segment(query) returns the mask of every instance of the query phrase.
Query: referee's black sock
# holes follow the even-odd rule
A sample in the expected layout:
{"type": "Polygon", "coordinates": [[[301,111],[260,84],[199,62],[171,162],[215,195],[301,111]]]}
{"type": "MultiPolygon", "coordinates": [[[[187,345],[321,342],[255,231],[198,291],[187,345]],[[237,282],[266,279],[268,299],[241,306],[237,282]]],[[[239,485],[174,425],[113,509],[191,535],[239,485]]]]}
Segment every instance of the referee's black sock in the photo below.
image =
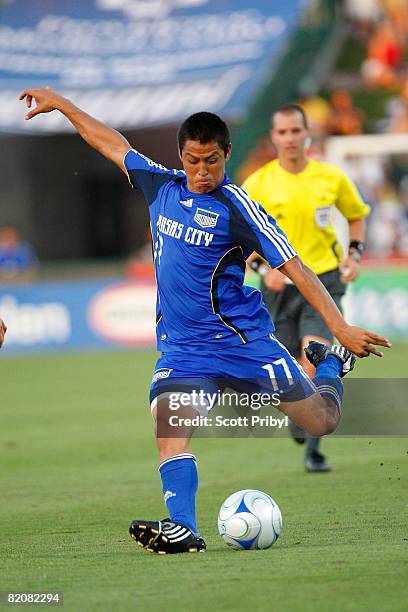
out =
{"type": "Polygon", "coordinates": [[[317,437],[308,436],[307,439],[305,453],[306,456],[310,456],[314,453],[319,451],[320,445],[320,441],[321,439],[317,437]]]}

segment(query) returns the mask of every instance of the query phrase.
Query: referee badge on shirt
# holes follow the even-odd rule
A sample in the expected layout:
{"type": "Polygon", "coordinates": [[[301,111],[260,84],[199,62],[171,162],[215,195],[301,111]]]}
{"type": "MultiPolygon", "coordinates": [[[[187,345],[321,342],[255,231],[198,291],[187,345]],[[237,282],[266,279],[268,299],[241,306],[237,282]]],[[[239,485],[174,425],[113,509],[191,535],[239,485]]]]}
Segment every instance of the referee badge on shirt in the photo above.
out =
{"type": "Polygon", "coordinates": [[[331,221],[331,206],[324,206],[315,208],[315,219],[317,226],[322,229],[326,229],[329,225],[331,221]]]}
{"type": "Polygon", "coordinates": [[[213,228],[216,226],[219,214],[201,208],[197,208],[194,217],[194,221],[199,225],[204,228],[213,228]]]}

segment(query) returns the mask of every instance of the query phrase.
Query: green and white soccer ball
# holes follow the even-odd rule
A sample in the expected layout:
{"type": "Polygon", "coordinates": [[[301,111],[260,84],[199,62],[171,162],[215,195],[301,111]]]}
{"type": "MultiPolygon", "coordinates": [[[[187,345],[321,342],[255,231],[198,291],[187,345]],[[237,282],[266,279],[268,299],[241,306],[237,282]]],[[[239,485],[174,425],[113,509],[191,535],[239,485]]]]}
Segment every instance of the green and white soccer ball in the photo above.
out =
{"type": "Polygon", "coordinates": [[[237,550],[264,549],[271,547],[277,540],[281,532],[282,524],[282,517],[279,507],[272,497],[261,491],[248,489],[235,492],[225,500],[220,509],[218,519],[218,526],[219,534],[227,545],[237,550]]]}

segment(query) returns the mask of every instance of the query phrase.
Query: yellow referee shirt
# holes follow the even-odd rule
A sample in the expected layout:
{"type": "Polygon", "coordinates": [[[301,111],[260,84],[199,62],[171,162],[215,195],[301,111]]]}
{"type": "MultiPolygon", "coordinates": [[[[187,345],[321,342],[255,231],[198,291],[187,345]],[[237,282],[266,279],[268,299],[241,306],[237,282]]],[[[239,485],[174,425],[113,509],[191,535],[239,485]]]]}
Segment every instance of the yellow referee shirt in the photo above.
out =
{"type": "Polygon", "coordinates": [[[356,188],[347,176],[335,166],[309,158],[306,168],[298,174],[293,174],[283,169],[278,160],[271,161],[247,178],[242,186],[253,200],[259,202],[285,232],[290,242],[296,250],[304,263],[310,267],[317,275],[336,269],[343,257],[342,250],[337,240],[331,219],[332,208],[336,207],[348,220],[357,220],[369,214],[371,208],[363,202],[356,188]]]}

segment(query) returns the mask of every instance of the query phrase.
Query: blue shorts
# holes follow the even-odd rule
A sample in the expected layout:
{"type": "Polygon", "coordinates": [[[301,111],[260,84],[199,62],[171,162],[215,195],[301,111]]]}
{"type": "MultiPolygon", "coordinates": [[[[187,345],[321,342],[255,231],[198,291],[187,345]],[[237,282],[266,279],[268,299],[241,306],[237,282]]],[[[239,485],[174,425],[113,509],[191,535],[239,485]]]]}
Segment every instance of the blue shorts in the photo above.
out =
{"type": "Polygon", "coordinates": [[[264,337],[239,346],[235,346],[218,352],[210,352],[203,347],[202,351],[194,353],[173,352],[164,354],[158,359],[152,381],[150,392],[150,404],[162,393],[198,391],[212,392],[221,391],[228,387],[242,393],[261,393],[270,394],[279,393],[280,401],[297,401],[316,393],[316,387],[303,369],[272,333],[264,337]]]}

